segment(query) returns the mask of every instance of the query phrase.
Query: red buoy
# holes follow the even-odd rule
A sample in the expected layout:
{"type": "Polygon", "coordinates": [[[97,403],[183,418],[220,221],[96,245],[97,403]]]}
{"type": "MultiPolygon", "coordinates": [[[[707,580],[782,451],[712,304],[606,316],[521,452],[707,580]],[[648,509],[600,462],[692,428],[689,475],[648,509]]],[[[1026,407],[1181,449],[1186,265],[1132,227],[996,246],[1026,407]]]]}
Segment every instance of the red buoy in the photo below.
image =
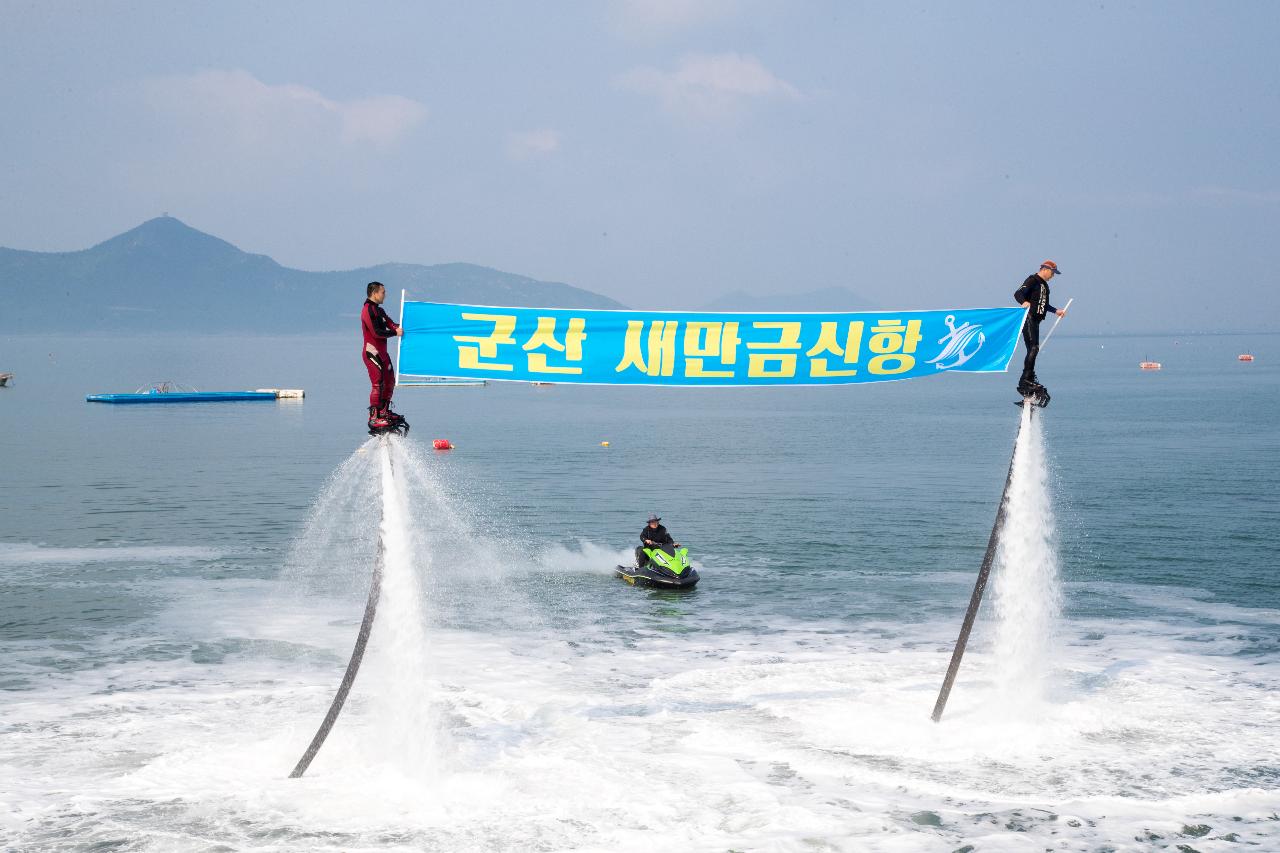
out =
{"type": "Polygon", "coordinates": [[[437,438],[433,440],[433,449],[438,450],[449,450],[454,449],[454,446],[446,439],[437,438]]]}

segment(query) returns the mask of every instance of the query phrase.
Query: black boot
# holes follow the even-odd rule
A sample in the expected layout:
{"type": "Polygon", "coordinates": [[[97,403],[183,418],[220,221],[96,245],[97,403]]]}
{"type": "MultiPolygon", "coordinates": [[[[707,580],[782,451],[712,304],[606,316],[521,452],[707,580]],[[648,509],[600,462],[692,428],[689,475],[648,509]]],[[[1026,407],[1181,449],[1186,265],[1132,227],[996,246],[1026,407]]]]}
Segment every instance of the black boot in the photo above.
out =
{"type": "Polygon", "coordinates": [[[1050,400],[1050,396],[1046,388],[1036,380],[1034,373],[1029,377],[1024,375],[1020,380],[1017,387],[1017,391],[1025,400],[1038,407],[1043,408],[1047,406],[1050,400]]]}
{"type": "Polygon", "coordinates": [[[388,406],[378,411],[378,417],[381,422],[385,424],[382,430],[384,432],[395,432],[401,435],[407,435],[409,429],[409,425],[406,419],[402,416],[394,412],[388,406]]]}

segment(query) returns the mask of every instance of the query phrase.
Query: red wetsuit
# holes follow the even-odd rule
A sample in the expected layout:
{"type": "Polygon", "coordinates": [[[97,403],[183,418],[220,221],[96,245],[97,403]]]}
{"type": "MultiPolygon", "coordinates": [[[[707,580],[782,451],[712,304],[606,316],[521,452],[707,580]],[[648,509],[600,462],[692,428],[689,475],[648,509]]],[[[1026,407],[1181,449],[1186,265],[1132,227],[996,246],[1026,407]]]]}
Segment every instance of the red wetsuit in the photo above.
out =
{"type": "Polygon", "coordinates": [[[395,384],[395,375],[387,347],[387,339],[396,336],[399,326],[391,320],[381,306],[367,299],[362,308],[362,320],[363,342],[362,357],[371,380],[370,407],[375,408],[380,415],[390,407],[395,384]]]}

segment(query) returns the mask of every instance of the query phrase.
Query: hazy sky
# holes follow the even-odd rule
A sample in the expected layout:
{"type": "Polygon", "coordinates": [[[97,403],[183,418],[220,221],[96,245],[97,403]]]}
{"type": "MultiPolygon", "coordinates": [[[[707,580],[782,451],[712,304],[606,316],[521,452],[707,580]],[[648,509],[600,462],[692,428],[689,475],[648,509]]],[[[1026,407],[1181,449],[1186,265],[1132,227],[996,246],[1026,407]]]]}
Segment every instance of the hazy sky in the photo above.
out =
{"type": "Polygon", "coordinates": [[[165,211],[253,252],[305,269],[347,268],[385,261],[466,261],[585,287],[638,307],[694,307],[728,291],[799,292],[840,284],[888,308],[1006,305],[1015,286],[1047,256],[1063,266],[1054,299],[1076,296],[1075,330],[1280,328],[1280,3],[781,3],[739,2],[288,3],[0,2],[0,245],[45,250],[83,249],[165,211]]]}

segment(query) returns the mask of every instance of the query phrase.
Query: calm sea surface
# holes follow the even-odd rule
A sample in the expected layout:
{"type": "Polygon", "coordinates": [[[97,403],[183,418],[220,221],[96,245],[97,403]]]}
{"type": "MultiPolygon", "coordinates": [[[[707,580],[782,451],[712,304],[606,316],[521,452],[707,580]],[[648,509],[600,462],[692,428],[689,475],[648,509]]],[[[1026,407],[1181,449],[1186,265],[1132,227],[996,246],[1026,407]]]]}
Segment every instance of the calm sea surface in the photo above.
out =
{"type": "Polygon", "coordinates": [[[367,380],[352,337],[0,338],[0,369],[17,375],[0,393],[0,849],[166,850],[309,849],[860,850],[1227,849],[1235,839],[1280,849],[1280,336],[1054,338],[1038,370],[1054,397],[1042,418],[1064,609],[1032,703],[1007,702],[989,653],[992,614],[985,610],[944,722],[927,720],[985,546],[1019,425],[1012,376],[956,376],[859,388],[707,390],[501,386],[398,390],[397,403],[414,427],[401,456],[413,550],[404,567],[416,604],[376,627],[368,662],[332,739],[304,781],[284,779],[327,707],[358,625],[378,518],[379,450],[362,435],[367,380]],[[652,510],[692,552],[705,580],[684,597],[629,588],[610,576],[652,510]],[[127,390],[163,378],[210,390],[305,387],[306,402],[114,406],[84,403],[84,394],[127,390]],[[438,436],[458,445],[447,455],[422,449],[438,436]],[[1137,370],[1144,357],[1164,362],[1160,373],[1137,370]]]}

